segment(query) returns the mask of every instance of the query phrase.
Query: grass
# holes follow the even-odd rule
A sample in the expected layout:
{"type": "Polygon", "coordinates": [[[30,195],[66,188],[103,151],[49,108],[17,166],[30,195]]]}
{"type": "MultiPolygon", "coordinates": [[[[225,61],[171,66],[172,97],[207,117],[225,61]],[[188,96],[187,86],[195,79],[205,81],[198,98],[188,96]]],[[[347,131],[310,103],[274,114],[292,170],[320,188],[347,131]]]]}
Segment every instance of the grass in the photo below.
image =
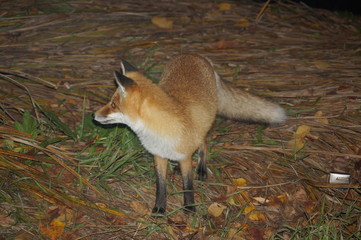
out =
{"type": "MultiPolygon", "coordinates": [[[[132,218],[132,211],[144,216],[135,221],[137,229],[131,232],[136,239],[139,233],[142,237],[149,238],[160,236],[170,239],[177,239],[186,228],[187,237],[205,234],[222,238],[237,239],[245,236],[245,232],[253,228],[247,224],[247,216],[244,212],[246,208],[253,205],[247,200],[241,198],[250,198],[244,190],[218,194],[217,186],[226,186],[230,183],[224,178],[224,166],[235,163],[223,158],[218,151],[211,151],[212,146],[226,143],[218,137],[209,141],[209,157],[214,178],[216,185],[196,181],[197,211],[195,215],[184,217],[181,205],[182,194],[180,177],[172,174],[167,183],[170,197],[172,202],[167,218],[153,218],[148,214],[154,198],[155,177],[151,155],[144,150],[136,136],[128,127],[121,125],[100,126],[93,119],[92,114],[86,113],[84,97],[80,124],[73,128],[69,126],[55,112],[38,107],[42,115],[40,121],[27,110],[23,112],[22,119],[14,122],[12,126],[4,126],[1,132],[3,140],[2,147],[4,151],[0,161],[2,174],[0,195],[2,216],[11,224],[21,227],[1,229],[7,240],[22,233],[21,229],[25,229],[38,239],[49,239],[49,233],[42,228],[37,227],[38,221],[50,223],[48,219],[56,219],[49,209],[63,205],[70,209],[77,209],[79,215],[86,214],[96,220],[104,221],[103,216],[115,215],[132,218]],[[218,217],[210,216],[207,209],[214,201],[215,196],[223,196],[222,204],[226,205],[226,210],[218,217]],[[138,201],[138,206],[148,210],[128,209],[138,201]],[[242,204],[229,202],[234,198],[242,204]],[[124,207],[118,207],[111,202],[119,203],[124,207]],[[210,189],[217,190],[213,194],[210,189]]],[[[273,235],[269,235],[269,239],[355,239],[358,233],[347,230],[355,221],[355,215],[360,213],[360,208],[355,204],[350,204],[346,212],[335,212],[323,202],[321,211],[308,216],[308,221],[295,225],[287,225],[280,229],[273,235]]],[[[277,145],[277,141],[265,139],[265,126],[256,126],[251,144],[258,145],[277,145]]],[[[226,136],[232,133],[231,127],[222,118],[217,118],[215,125],[218,136],[226,136]]],[[[78,231],[85,226],[73,220],[70,225],[66,225],[66,231],[78,231]]],[[[155,65],[147,61],[141,65],[148,70],[144,73],[152,76],[155,65]]],[[[297,115],[305,110],[296,109],[293,114],[297,115]]],[[[281,163],[287,168],[290,159],[281,163]]],[[[148,53],[153,57],[155,49],[150,49],[148,53]]],[[[4,119],[3,123],[8,123],[9,119],[4,119]]],[[[171,168],[175,165],[170,163],[171,168]]]]}
{"type": "Polygon", "coordinates": [[[308,222],[299,226],[288,226],[284,228],[279,230],[271,239],[304,239],[308,240],[319,239],[359,239],[361,232],[349,227],[354,223],[355,219],[355,214],[360,213],[360,208],[355,204],[350,204],[345,212],[343,211],[335,211],[331,209],[326,209],[325,202],[323,202],[321,212],[309,217],[308,222]]]}

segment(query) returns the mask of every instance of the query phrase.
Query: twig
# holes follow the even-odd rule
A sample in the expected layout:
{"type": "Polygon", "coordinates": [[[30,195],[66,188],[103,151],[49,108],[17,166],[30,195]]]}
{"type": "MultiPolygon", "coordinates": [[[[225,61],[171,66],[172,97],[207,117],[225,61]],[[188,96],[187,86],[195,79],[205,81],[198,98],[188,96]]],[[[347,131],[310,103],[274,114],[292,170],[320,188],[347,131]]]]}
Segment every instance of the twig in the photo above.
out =
{"type": "Polygon", "coordinates": [[[16,85],[21,87],[25,89],[28,94],[32,104],[36,117],[38,123],[40,123],[40,119],[35,102],[30,91],[26,86],[11,78],[5,75],[0,73],[0,77],[11,82],[16,85]]]}

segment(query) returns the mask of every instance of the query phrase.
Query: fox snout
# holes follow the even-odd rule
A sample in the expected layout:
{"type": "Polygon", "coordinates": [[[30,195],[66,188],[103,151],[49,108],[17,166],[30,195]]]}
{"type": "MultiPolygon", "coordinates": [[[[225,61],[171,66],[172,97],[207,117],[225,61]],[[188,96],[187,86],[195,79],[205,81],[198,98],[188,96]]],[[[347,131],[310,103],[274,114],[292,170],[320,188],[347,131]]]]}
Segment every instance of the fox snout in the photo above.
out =
{"type": "Polygon", "coordinates": [[[107,114],[102,113],[102,109],[104,108],[102,108],[100,109],[94,113],[94,120],[102,124],[107,124],[107,122],[109,119],[107,115],[107,114]]]}
{"type": "Polygon", "coordinates": [[[121,112],[117,111],[112,111],[108,105],[106,105],[94,113],[94,120],[102,124],[115,124],[120,123],[124,124],[129,124],[129,120],[127,116],[121,112]]]}

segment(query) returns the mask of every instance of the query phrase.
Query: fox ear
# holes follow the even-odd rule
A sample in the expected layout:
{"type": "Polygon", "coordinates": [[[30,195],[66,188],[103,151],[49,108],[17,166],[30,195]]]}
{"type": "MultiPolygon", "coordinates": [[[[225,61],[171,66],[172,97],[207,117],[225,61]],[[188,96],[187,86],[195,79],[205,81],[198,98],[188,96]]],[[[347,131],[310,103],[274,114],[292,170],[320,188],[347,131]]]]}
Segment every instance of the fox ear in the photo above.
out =
{"type": "Polygon", "coordinates": [[[127,77],[123,74],[122,75],[119,71],[115,71],[114,73],[115,79],[119,88],[120,88],[122,95],[126,96],[126,89],[136,84],[133,80],[127,77]]]}
{"type": "Polygon", "coordinates": [[[137,72],[138,70],[137,68],[132,65],[128,62],[124,60],[120,60],[122,61],[120,63],[122,72],[124,75],[128,72],[137,72]]]}

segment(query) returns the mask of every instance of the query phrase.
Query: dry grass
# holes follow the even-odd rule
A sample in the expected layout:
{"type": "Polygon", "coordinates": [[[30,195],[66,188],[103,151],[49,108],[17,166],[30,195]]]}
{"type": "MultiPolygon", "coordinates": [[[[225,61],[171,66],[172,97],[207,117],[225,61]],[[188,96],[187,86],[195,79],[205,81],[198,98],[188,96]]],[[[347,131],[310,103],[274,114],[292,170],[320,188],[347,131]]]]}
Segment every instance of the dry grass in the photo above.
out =
{"type": "Polygon", "coordinates": [[[230,5],[221,5],[208,1],[91,1],[76,1],[60,2],[54,1],[22,1],[1,3],[0,18],[1,65],[0,70],[0,159],[1,191],[0,230],[7,239],[15,238],[54,239],[53,219],[57,219],[65,225],[61,239],[170,239],[269,239],[319,239],[324,236],[349,239],[360,237],[361,113],[361,18],[356,16],[342,17],[336,13],[287,2],[268,3],[262,4],[251,1],[229,1],[230,5]],[[148,215],[154,199],[154,175],[150,158],[127,129],[102,129],[92,123],[88,115],[107,101],[114,88],[112,75],[121,57],[130,60],[156,80],[164,64],[174,53],[201,53],[210,58],[222,77],[253,93],[267,97],[282,104],[288,110],[289,120],[282,126],[265,127],[218,119],[209,135],[212,177],[205,183],[197,182],[198,214],[189,218],[180,211],[181,199],[179,177],[170,174],[169,218],[156,220],[148,215]],[[330,171],[351,174],[351,183],[347,185],[330,185],[327,179],[330,171]],[[296,150],[295,133],[303,124],[311,129],[299,140],[304,146],[296,150]],[[213,202],[227,207],[219,217],[212,216],[206,211],[213,202]],[[170,28],[162,28],[151,23],[154,16],[161,16],[173,22],[170,28]],[[59,220],[61,216],[71,216],[69,221],[59,220]],[[24,118],[27,109],[34,118],[24,118]]]}

